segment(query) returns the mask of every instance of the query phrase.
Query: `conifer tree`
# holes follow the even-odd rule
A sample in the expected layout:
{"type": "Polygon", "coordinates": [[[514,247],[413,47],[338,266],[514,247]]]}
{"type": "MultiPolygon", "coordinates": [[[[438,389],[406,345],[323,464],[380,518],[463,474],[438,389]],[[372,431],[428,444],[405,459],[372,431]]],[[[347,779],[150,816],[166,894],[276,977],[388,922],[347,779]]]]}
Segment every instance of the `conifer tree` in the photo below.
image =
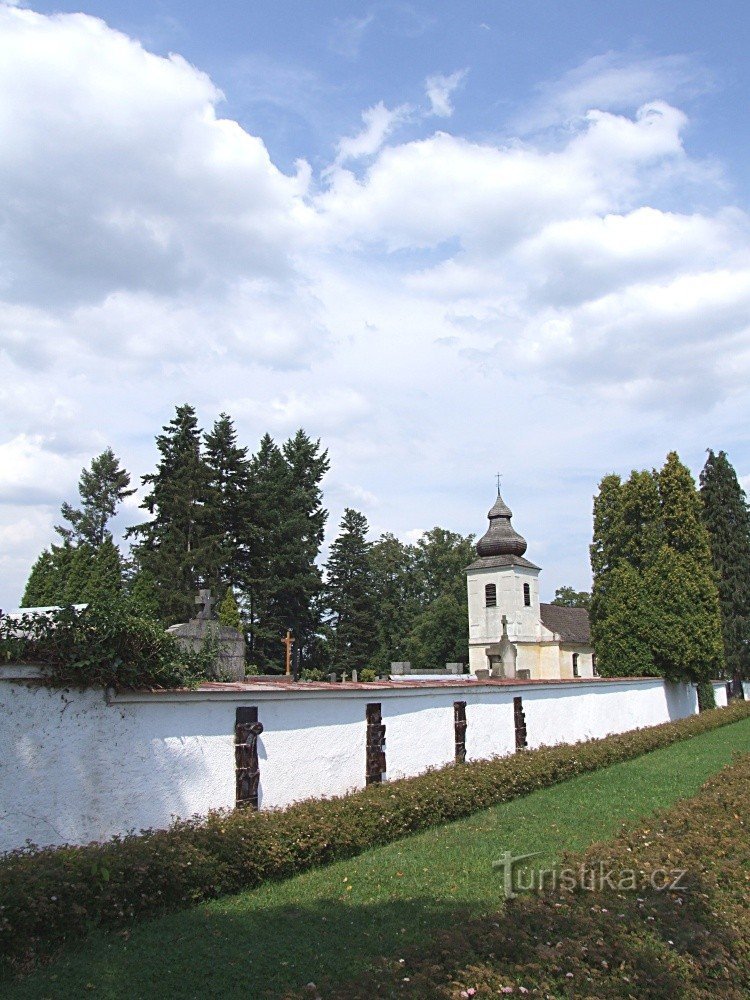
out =
{"type": "Polygon", "coordinates": [[[707,535],[700,519],[701,504],[691,474],[673,451],[660,472],[634,472],[625,484],[615,475],[604,477],[594,504],[594,540],[590,551],[594,577],[591,608],[591,627],[600,673],[607,675],[660,675],[674,680],[687,676],[695,680],[705,679],[722,668],[717,594],[711,566],[707,535]]]}
{"type": "Polygon", "coordinates": [[[237,435],[232,420],[223,412],[210,432],[205,435],[206,497],[204,526],[207,557],[207,580],[216,593],[242,584],[248,572],[254,526],[250,484],[250,462],[246,448],[237,445],[237,435]]]}
{"type": "Polygon", "coordinates": [[[239,609],[233,592],[231,588],[227,588],[225,596],[219,607],[218,614],[218,620],[221,625],[233,628],[241,632],[243,631],[243,625],[239,609]]]}
{"type": "Polygon", "coordinates": [[[254,514],[254,534],[249,540],[248,566],[245,581],[245,601],[247,608],[249,627],[249,654],[251,662],[265,670],[280,670],[282,661],[280,639],[291,622],[285,620],[284,613],[275,597],[278,551],[281,544],[282,528],[287,503],[288,469],[281,451],[270,436],[265,434],[250,464],[250,501],[254,514]]]}
{"type": "Polygon", "coordinates": [[[368,522],[363,514],[347,507],[343,515],[338,536],[331,545],[329,558],[326,564],[326,590],[327,624],[330,631],[330,668],[338,672],[369,667],[377,645],[377,611],[373,603],[369,556],[371,545],[367,540],[368,522]]]}
{"type": "Polygon", "coordinates": [[[62,600],[64,580],[61,587],[61,577],[59,564],[55,557],[55,546],[42,552],[32,567],[21,601],[22,607],[45,607],[59,604],[62,600]]]}
{"type": "Polygon", "coordinates": [[[745,494],[738,481],[736,473],[724,450],[716,454],[711,449],[700,476],[703,522],[708,532],[712,561],[716,575],[722,622],[722,633],[726,664],[736,686],[744,678],[750,677],[750,514],[745,494]]]}
{"type": "Polygon", "coordinates": [[[176,407],[176,414],[156,440],[160,458],[155,472],[142,477],[143,483],[151,487],[142,504],[152,517],[148,522],[129,528],[127,534],[136,538],[137,542],[134,550],[140,569],[147,571],[154,584],[158,600],[160,619],[170,623],[186,620],[194,611],[194,594],[206,577],[208,570],[208,557],[206,549],[205,510],[208,474],[201,452],[201,434],[194,408],[187,404],[176,407]]]}
{"type": "Polygon", "coordinates": [[[97,550],[107,538],[112,538],[106,527],[122,501],[134,493],[135,489],[129,489],[130,477],[127,471],[121,468],[118,459],[110,447],[92,460],[90,469],[83,469],[79,480],[80,508],[74,508],[66,502],[62,503],[61,512],[68,525],[57,526],[56,530],[65,541],[74,544],[85,543],[97,550]]]}

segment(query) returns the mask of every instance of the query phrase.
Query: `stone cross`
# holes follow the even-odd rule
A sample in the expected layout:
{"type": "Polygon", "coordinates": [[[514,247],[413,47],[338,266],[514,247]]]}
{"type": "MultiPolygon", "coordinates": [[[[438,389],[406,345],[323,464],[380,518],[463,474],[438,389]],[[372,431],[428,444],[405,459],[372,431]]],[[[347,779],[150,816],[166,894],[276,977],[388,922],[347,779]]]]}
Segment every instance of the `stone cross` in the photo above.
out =
{"type": "Polygon", "coordinates": [[[197,620],[206,620],[211,618],[211,607],[214,601],[211,597],[211,593],[210,589],[201,589],[193,602],[197,605],[203,605],[197,616],[197,620]]]}

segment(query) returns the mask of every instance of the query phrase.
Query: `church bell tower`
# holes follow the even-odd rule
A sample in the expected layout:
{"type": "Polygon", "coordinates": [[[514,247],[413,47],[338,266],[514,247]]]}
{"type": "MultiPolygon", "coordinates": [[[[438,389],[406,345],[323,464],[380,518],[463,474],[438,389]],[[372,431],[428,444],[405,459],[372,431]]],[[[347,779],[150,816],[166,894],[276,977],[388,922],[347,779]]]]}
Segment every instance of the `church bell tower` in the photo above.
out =
{"type": "Polygon", "coordinates": [[[532,647],[537,648],[541,638],[538,578],[541,569],[524,557],[527,547],[526,541],[511,524],[512,512],[503,499],[498,488],[497,499],[488,513],[489,527],[476,546],[477,557],[466,570],[467,578],[469,618],[469,651],[471,672],[489,670],[494,677],[533,677],[536,673],[532,647]]]}

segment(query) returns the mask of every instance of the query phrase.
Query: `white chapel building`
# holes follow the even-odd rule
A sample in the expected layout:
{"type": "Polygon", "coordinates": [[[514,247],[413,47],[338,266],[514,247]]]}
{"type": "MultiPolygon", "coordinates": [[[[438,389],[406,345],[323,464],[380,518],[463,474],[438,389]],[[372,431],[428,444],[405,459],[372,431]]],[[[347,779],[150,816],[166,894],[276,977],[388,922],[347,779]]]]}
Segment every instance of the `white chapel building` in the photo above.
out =
{"type": "Polygon", "coordinates": [[[488,514],[489,528],[476,547],[478,558],[467,567],[470,672],[479,675],[523,679],[563,679],[596,676],[594,651],[591,645],[588,613],[586,609],[539,603],[539,580],[540,568],[524,557],[528,543],[511,525],[512,513],[498,492],[497,500],[488,514]]]}

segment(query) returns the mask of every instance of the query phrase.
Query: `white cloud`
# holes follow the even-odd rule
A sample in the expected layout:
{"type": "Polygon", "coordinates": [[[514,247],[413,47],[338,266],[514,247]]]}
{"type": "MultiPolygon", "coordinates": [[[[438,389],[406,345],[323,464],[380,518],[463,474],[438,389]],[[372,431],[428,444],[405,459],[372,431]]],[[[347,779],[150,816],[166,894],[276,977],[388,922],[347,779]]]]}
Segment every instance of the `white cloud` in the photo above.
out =
{"type": "Polygon", "coordinates": [[[341,139],[338,145],[337,164],[350,160],[373,156],[380,149],[387,138],[399,124],[408,119],[411,110],[407,104],[389,110],[382,101],[362,113],[364,128],[354,136],[341,139]]]}
{"type": "Polygon", "coordinates": [[[537,86],[537,97],[527,109],[513,119],[512,127],[522,132],[560,124],[584,116],[591,110],[630,111],[652,100],[692,96],[708,89],[713,85],[705,70],[692,59],[681,54],[657,57],[637,56],[610,51],[591,58],[554,80],[547,81],[537,86]]]}
{"type": "MultiPolygon", "coordinates": [[[[224,408],[236,418],[241,439],[253,448],[266,429],[281,439],[302,425],[331,450],[331,521],[335,526],[344,502],[376,509],[377,528],[405,536],[417,524],[481,532],[496,469],[502,468],[518,522],[560,574],[549,585],[583,580],[590,500],[597,478],[612,466],[656,465],[671,446],[700,464],[705,445],[733,449],[746,410],[750,355],[750,260],[747,216],[732,206],[716,208],[724,192],[691,156],[685,110],[670,96],[691,84],[656,73],[640,84],[613,56],[572,80],[550,123],[568,125],[553,137],[479,141],[439,132],[406,142],[393,137],[406,106],[369,108],[360,135],[341,141],[338,164],[315,179],[305,163],[289,176],[275,167],[262,140],[216,114],[222,97],[210,79],[178,57],[160,58],[88,15],[43,15],[0,7],[0,183],[10,195],[0,231],[0,550],[0,606],[16,601],[28,568],[50,535],[60,501],[73,498],[80,469],[109,444],[137,481],[155,462],[154,437],[179,402],[192,401],[206,425],[224,408]]],[[[410,127],[425,127],[414,111],[410,127]]]]}
{"type": "Polygon", "coordinates": [[[428,77],[425,83],[425,90],[430,103],[430,114],[441,117],[450,117],[453,113],[453,108],[451,100],[451,95],[461,83],[467,74],[467,70],[463,69],[447,76],[438,74],[428,77]]]}
{"type": "Polygon", "coordinates": [[[342,19],[335,19],[330,40],[330,48],[335,52],[351,60],[355,59],[358,55],[365,33],[375,20],[375,15],[372,11],[361,17],[353,16],[342,19]]]}

